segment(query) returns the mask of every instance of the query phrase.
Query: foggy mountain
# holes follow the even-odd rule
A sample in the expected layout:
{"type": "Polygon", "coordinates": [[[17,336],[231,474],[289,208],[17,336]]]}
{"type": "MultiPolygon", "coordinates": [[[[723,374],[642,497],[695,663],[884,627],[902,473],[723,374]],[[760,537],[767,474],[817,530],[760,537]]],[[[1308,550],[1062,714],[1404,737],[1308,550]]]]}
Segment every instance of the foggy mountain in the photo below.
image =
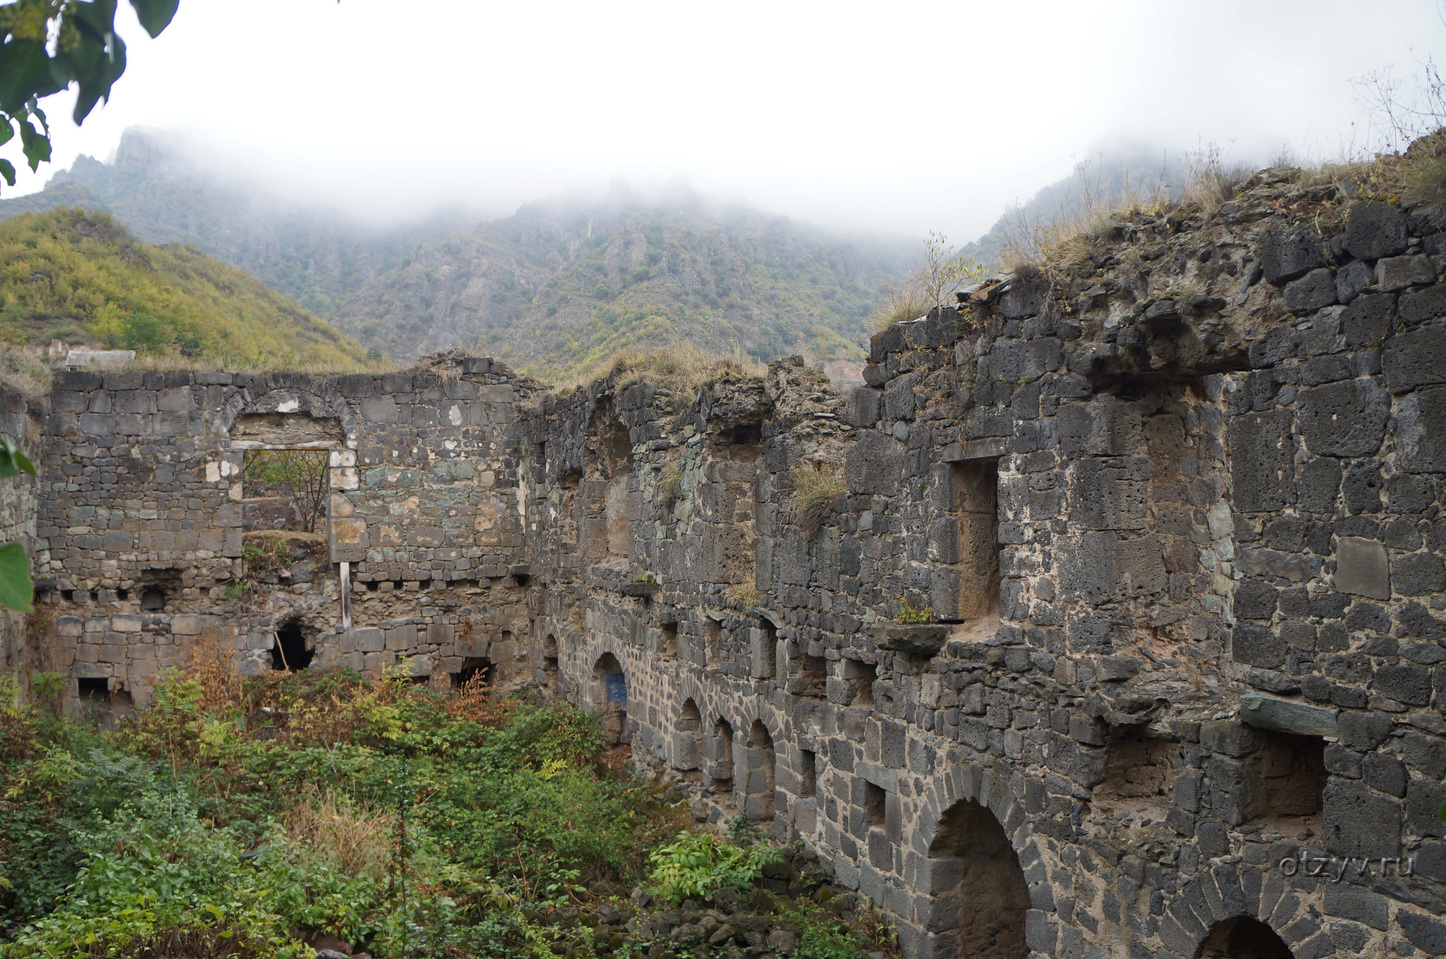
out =
{"type": "MultiPolygon", "coordinates": [[[[799,352],[842,382],[854,380],[886,284],[897,282],[919,259],[916,243],[884,239],[843,240],[741,205],[723,206],[683,188],[645,194],[617,184],[603,197],[572,196],[525,204],[511,215],[478,224],[462,212],[392,228],[368,227],[339,213],[292,207],[258,189],[224,182],[154,135],[132,129],[109,165],[84,156],[69,170],[56,173],[42,193],[0,201],[0,219],[69,204],[109,211],[143,241],[188,243],[257,277],[366,345],[404,363],[430,352],[457,348],[495,356],[546,380],[576,378],[627,346],[648,349],[675,343],[762,360],[799,352]]],[[[1185,181],[1185,159],[1139,148],[1112,151],[1087,160],[1075,175],[1045,187],[964,251],[992,267],[1011,229],[1127,194],[1167,189],[1185,181]]]]}
{"type": "Polygon", "coordinates": [[[82,155],[69,170],[56,171],[42,192],[0,201],[0,220],[26,212],[42,212],[60,206],[83,206],[115,215],[140,240],[151,244],[187,243],[257,277],[273,289],[296,300],[300,306],[324,317],[362,284],[404,261],[419,244],[470,228],[474,218],[459,214],[386,230],[368,228],[335,211],[299,210],[246,187],[227,183],[195,165],[160,136],[134,129],[126,131],[110,165],[82,155]]]}
{"type": "Polygon", "coordinates": [[[886,281],[907,265],[896,243],[841,243],[780,218],[744,208],[714,209],[699,196],[683,193],[652,199],[617,186],[603,201],[553,200],[525,205],[509,218],[481,224],[473,233],[419,248],[409,264],[369,282],[331,317],[340,329],[401,359],[455,346],[495,355],[544,378],[575,376],[621,349],[685,342],[713,353],[735,353],[767,360],[796,352],[841,374],[845,364],[857,364],[886,281]]]}

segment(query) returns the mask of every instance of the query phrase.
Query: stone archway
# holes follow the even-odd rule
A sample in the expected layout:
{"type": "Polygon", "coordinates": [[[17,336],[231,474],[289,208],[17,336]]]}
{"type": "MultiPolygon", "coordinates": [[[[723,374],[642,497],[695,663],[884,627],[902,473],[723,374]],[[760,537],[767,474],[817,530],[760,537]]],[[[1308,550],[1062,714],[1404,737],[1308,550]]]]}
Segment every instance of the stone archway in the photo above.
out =
{"type": "Polygon", "coordinates": [[[601,716],[603,734],[609,744],[628,743],[631,737],[627,721],[627,707],[628,693],[626,677],[620,664],[612,653],[604,653],[596,662],[593,671],[593,691],[592,700],[594,707],[601,716]]]}
{"type": "Polygon", "coordinates": [[[1237,917],[1220,922],[1211,927],[1207,936],[1195,952],[1194,959],[1295,959],[1292,952],[1278,934],[1262,921],[1250,917],[1237,917]]]}
{"type": "Polygon", "coordinates": [[[1030,906],[1029,890],[1019,860],[1001,823],[989,809],[979,803],[968,799],[958,801],[943,813],[928,856],[935,861],[935,888],[941,888],[938,931],[954,933],[954,952],[935,952],[939,957],[950,956],[960,959],[1025,959],[1030,952],[1025,942],[1025,915],[1030,906]]]}
{"type": "Polygon", "coordinates": [[[761,720],[755,720],[749,728],[747,749],[743,756],[742,793],[745,814],[750,822],[772,823],[775,811],[776,752],[772,736],[761,720]]]}
{"type": "Polygon", "coordinates": [[[674,751],[674,768],[680,772],[685,780],[696,782],[699,776],[698,771],[702,763],[702,719],[700,710],[693,699],[689,698],[683,704],[678,720],[674,751]]]}
{"type": "Polygon", "coordinates": [[[734,804],[734,736],[732,726],[727,720],[720,717],[717,721],[713,736],[708,743],[709,754],[705,771],[707,776],[710,794],[716,803],[731,808],[734,804]]]}

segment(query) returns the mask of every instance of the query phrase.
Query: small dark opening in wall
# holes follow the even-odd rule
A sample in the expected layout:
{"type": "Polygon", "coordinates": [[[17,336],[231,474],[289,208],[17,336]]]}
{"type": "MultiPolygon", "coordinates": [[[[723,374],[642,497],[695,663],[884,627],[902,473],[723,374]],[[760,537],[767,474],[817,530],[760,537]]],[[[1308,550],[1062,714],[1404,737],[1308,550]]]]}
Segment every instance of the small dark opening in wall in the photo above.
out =
{"type": "Polygon", "coordinates": [[[849,660],[850,668],[854,673],[853,679],[855,688],[853,700],[853,706],[874,706],[874,694],[873,689],[877,676],[877,665],[849,660]]]}
{"type": "Polygon", "coordinates": [[[718,621],[711,619],[705,619],[705,635],[706,665],[710,668],[718,668],[721,663],[721,625],[718,621]]]}
{"type": "Polygon", "coordinates": [[[276,639],[271,652],[272,668],[277,670],[296,671],[307,668],[312,660],[313,655],[307,644],[300,622],[294,619],[287,621],[276,629],[276,639]]]}
{"type": "Polygon", "coordinates": [[[827,686],[827,660],[823,657],[805,654],[800,655],[797,661],[797,676],[796,695],[818,698],[825,697],[827,686]]]}
{"type": "Polygon", "coordinates": [[[108,679],[104,677],[78,677],[78,695],[83,702],[100,703],[108,703],[110,698],[108,687],[108,679]]]}
{"type": "Polygon", "coordinates": [[[662,639],[659,654],[664,659],[671,659],[678,658],[681,653],[678,624],[674,622],[661,624],[662,639]]]}
{"type": "Polygon", "coordinates": [[[1320,737],[1297,735],[1261,730],[1263,748],[1254,756],[1248,766],[1252,781],[1251,820],[1272,820],[1319,817],[1323,807],[1323,793],[1329,777],[1324,762],[1325,741],[1320,737]]]}
{"type": "Polygon", "coordinates": [[[129,600],[129,590],[125,589],[117,589],[116,594],[117,600],[123,602],[129,600]]]}
{"type": "Polygon", "coordinates": [[[800,786],[800,798],[814,798],[816,794],[816,753],[809,750],[801,750],[800,786]]]}
{"type": "Polygon", "coordinates": [[[365,587],[368,592],[376,592],[379,588],[379,583],[376,581],[370,581],[365,583],[365,587]]]}
{"type": "Polygon", "coordinates": [[[864,782],[864,817],[867,828],[883,828],[885,824],[886,790],[872,783],[864,782]]]}
{"type": "Polygon", "coordinates": [[[165,606],[165,592],[161,588],[152,586],[142,590],[140,596],[140,606],[143,611],[158,612],[163,611],[165,606]]]}
{"type": "Polygon", "coordinates": [[[738,446],[756,446],[762,442],[762,425],[759,421],[736,426],[731,432],[729,438],[730,444],[738,446]]]}
{"type": "Polygon", "coordinates": [[[517,574],[512,577],[514,585],[518,587],[525,587],[529,585],[531,578],[530,574],[517,574]]]}
{"type": "Polygon", "coordinates": [[[544,643],[544,653],[543,668],[544,682],[547,689],[554,694],[558,691],[558,682],[559,660],[558,646],[555,636],[548,635],[544,643]]]}
{"type": "Polygon", "coordinates": [[[758,652],[761,658],[757,665],[760,667],[755,674],[758,678],[771,680],[775,678],[777,654],[777,627],[767,617],[759,617],[759,627],[761,634],[761,648],[758,652]]]}
{"type": "Polygon", "coordinates": [[[89,598],[91,602],[99,602],[99,591],[94,590],[89,592],[89,598]]]}
{"type": "Polygon", "coordinates": [[[76,591],[70,590],[61,590],[60,595],[63,600],[67,602],[73,602],[75,599],[76,591]]]}
{"type": "Polygon", "coordinates": [[[398,591],[403,590],[405,585],[405,581],[397,580],[392,583],[394,590],[398,591]]]}
{"type": "Polygon", "coordinates": [[[489,659],[478,657],[464,659],[461,669],[451,675],[453,688],[460,688],[470,683],[477,683],[484,686],[492,686],[494,679],[494,667],[489,659]]]}

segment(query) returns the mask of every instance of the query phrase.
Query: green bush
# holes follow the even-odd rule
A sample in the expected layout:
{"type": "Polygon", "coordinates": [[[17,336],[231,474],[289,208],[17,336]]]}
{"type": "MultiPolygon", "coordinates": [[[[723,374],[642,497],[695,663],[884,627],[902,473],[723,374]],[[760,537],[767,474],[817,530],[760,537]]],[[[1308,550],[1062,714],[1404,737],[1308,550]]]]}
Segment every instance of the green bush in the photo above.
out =
{"type": "Polygon", "coordinates": [[[681,832],[672,843],[661,847],[649,854],[650,871],[649,880],[656,889],[659,898],[675,904],[689,898],[704,899],[721,887],[734,887],[748,891],[761,876],[764,866],[782,860],[782,852],[775,847],[759,843],[746,849],[708,833],[696,834],[681,832]]]}

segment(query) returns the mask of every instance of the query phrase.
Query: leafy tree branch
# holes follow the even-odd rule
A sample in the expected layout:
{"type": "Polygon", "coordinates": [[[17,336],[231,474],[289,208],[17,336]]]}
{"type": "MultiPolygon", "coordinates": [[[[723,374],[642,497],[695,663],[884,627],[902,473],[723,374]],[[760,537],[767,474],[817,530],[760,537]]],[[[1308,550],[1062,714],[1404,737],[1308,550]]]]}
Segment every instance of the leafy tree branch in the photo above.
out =
{"type": "MultiPolygon", "coordinates": [[[[112,86],[126,68],[126,46],[113,24],[119,0],[16,0],[0,7],[0,147],[11,142],[18,133],[26,164],[34,171],[52,156],[49,122],[38,102],[76,84],[78,95],[72,117],[79,126],[99,101],[108,100],[112,86]]],[[[152,37],[158,36],[172,21],[180,0],[129,0],[143,28],[152,37]]],[[[13,187],[17,172],[13,161],[0,157],[0,175],[13,187]]]]}

